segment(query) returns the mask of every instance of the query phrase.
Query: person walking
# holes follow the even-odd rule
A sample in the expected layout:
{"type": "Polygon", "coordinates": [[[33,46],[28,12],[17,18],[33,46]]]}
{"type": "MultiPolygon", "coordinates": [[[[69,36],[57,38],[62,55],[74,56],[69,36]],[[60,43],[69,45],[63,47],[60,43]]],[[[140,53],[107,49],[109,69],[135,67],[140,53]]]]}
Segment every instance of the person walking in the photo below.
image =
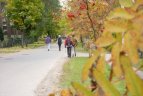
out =
{"type": "Polygon", "coordinates": [[[65,48],[67,48],[67,53],[68,57],[71,57],[71,51],[73,44],[72,46],[72,42],[70,36],[68,36],[65,40],[65,48]]]}
{"type": "Polygon", "coordinates": [[[59,51],[61,51],[62,40],[61,35],[59,35],[57,40],[58,48],[59,46],[59,51]]]}
{"type": "Polygon", "coordinates": [[[76,52],[77,40],[73,34],[72,38],[73,48],[73,54],[71,55],[76,56],[76,52]]]}
{"type": "Polygon", "coordinates": [[[47,36],[45,40],[45,42],[47,45],[48,51],[50,51],[51,41],[51,40],[50,36],[47,36]]]}

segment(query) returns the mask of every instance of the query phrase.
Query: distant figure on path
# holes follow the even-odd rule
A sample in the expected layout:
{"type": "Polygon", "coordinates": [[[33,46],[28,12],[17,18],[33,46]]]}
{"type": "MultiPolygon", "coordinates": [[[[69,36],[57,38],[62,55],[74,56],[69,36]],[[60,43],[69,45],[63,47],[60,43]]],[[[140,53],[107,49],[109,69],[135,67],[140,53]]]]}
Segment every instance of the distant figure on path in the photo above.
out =
{"type": "Polygon", "coordinates": [[[71,55],[76,56],[76,52],[77,40],[73,34],[72,38],[73,48],[72,50],[75,51],[72,53],[75,53],[71,55]]]}
{"type": "Polygon", "coordinates": [[[61,35],[59,35],[57,40],[58,48],[59,46],[59,51],[61,51],[62,40],[61,35]]]}
{"type": "Polygon", "coordinates": [[[65,40],[65,48],[67,48],[67,53],[68,57],[71,57],[71,50],[73,46],[70,36],[68,36],[65,40]]]}
{"type": "Polygon", "coordinates": [[[48,52],[50,50],[51,40],[50,36],[47,36],[45,40],[45,43],[47,44],[48,52]]]}

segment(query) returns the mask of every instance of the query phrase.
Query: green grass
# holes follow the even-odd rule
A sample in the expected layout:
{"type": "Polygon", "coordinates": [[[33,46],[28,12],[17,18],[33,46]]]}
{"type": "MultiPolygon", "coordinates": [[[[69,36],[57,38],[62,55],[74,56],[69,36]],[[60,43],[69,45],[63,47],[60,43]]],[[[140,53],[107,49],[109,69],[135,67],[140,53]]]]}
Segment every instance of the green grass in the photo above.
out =
{"type": "Polygon", "coordinates": [[[83,66],[87,60],[89,58],[83,57],[75,57],[77,58],[72,58],[65,64],[63,69],[64,71],[63,75],[61,79],[61,83],[60,84],[62,88],[67,88],[71,87],[71,82],[76,81],[77,82],[81,82],[81,75],[83,67],[83,66]]]}
{"type": "Polygon", "coordinates": [[[19,46],[15,46],[6,48],[0,48],[0,53],[5,54],[18,52],[22,50],[29,49],[37,48],[41,46],[44,46],[45,45],[44,41],[37,41],[39,42],[35,42],[31,44],[28,44],[28,47],[21,48],[20,44],[19,46]]]}
{"type": "Polygon", "coordinates": [[[44,46],[45,44],[45,42],[43,41],[37,41],[39,42],[35,42],[31,44],[28,44],[28,48],[37,48],[41,46],[44,46]]]}
{"type": "Polygon", "coordinates": [[[134,65],[134,67],[142,71],[143,71],[143,59],[140,59],[139,62],[139,64],[134,65]]]}
{"type": "Polygon", "coordinates": [[[76,45],[76,51],[81,52],[88,52],[88,50],[84,48],[82,48],[82,44],[81,43],[78,43],[77,47],[76,45]]]}
{"type": "Polygon", "coordinates": [[[6,54],[9,53],[13,53],[21,51],[22,49],[24,49],[19,46],[13,46],[15,47],[4,48],[0,48],[0,53],[6,54]]]}

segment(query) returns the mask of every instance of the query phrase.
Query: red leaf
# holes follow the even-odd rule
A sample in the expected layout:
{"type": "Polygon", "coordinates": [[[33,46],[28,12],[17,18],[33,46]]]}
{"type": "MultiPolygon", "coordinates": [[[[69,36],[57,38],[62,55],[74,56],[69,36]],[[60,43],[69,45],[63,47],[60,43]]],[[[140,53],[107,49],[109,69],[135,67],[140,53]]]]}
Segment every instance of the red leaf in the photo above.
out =
{"type": "Polygon", "coordinates": [[[68,12],[67,15],[70,19],[75,18],[75,16],[72,12],[68,12]]]}
{"type": "Polygon", "coordinates": [[[86,4],[82,3],[81,5],[80,3],[80,10],[83,10],[87,8],[86,4]]]}

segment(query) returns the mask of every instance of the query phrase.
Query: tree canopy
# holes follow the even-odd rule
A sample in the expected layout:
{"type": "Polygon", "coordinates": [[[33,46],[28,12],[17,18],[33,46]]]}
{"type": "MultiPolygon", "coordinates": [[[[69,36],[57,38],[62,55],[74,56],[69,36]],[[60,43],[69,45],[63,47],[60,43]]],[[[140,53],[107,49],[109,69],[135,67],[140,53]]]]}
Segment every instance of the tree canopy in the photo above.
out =
{"type": "Polygon", "coordinates": [[[11,25],[15,26],[18,30],[23,30],[28,31],[35,27],[37,23],[37,21],[38,23],[40,19],[41,20],[44,9],[44,4],[40,1],[42,0],[7,0],[6,11],[6,15],[10,21],[11,25]]]}
{"type": "Polygon", "coordinates": [[[60,7],[61,8],[59,0],[43,0],[43,1],[45,5],[45,12],[43,18],[44,33],[45,34],[51,35],[53,37],[54,35],[54,37],[59,33],[58,29],[59,30],[58,22],[60,18],[60,13],[61,15],[60,11],[60,7]]]}

